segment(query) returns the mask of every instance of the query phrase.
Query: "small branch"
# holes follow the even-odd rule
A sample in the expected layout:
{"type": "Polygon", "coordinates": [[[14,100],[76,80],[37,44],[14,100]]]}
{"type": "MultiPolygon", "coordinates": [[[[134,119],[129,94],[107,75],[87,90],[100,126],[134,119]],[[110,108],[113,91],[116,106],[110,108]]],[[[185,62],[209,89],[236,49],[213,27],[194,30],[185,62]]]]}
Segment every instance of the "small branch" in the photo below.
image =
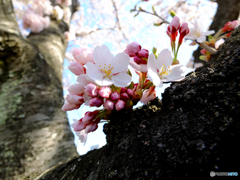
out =
{"type": "Polygon", "coordinates": [[[152,13],[142,9],[143,8],[138,8],[140,9],[139,10],[135,10],[139,12],[137,13],[142,12],[149,14],[150,14],[159,18],[162,20],[162,23],[171,24],[163,18],[155,12],[152,13]]]}
{"type": "Polygon", "coordinates": [[[116,6],[116,2],[115,4],[114,0],[111,0],[115,11],[116,21],[116,25],[117,25],[119,30],[121,31],[124,38],[128,43],[128,39],[123,31],[121,26],[120,23],[119,17],[118,14],[118,10],[116,6]]]}
{"type": "Polygon", "coordinates": [[[131,10],[131,12],[135,12],[136,10],[137,14],[135,15],[137,15],[141,12],[155,16],[161,19],[162,20],[161,24],[166,23],[167,24],[171,24],[169,22],[164,19],[164,18],[157,14],[157,13],[153,8],[153,12],[150,12],[145,10],[140,7],[138,8],[140,9],[137,9],[137,5],[141,2],[143,1],[139,1],[134,7],[135,8],[131,10]]]}

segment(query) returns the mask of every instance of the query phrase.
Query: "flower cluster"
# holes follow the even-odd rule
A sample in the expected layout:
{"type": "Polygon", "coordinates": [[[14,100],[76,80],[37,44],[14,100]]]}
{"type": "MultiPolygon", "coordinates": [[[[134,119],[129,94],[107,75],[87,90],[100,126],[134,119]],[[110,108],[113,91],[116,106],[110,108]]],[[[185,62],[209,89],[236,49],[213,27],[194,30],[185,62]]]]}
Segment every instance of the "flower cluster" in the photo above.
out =
{"type": "MultiPolygon", "coordinates": [[[[77,109],[83,104],[92,107],[102,108],[92,112],[88,111],[81,119],[75,121],[72,125],[73,129],[77,134],[93,132],[97,129],[98,123],[105,122],[109,122],[112,112],[116,111],[120,111],[124,109],[132,109],[139,101],[145,104],[156,98],[156,87],[162,87],[164,82],[178,81],[184,78],[185,66],[173,63],[174,59],[171,51],[167,49],[163,49],[158,55],[155,47],[152,54],[147,49],[143,49],[137,42],[132,42],[126,46],[125,52],[118,53],[115,57],[110,51],[106,45],[97,46],[94,50],[86,47],[75,48],[71,51],[74,61],[68,66],[69,70],[77,76],[77,83],[72,85],[68,89],[69,93],[66,97],[66,101],[61,110],[67,111],[77,109]],[[136,72],[139,77],[138,82],[132,82],[132,74],[136,72]]],[[[175,29],[172,27],[174,23],[170,24],[169,33],[173,37],[177,30],[179,31],[181,36],[179,41],[181,45],[182,38],[187,34],[187,24],[183,25],[175,29]]]]}
{"type": "Polygon", "coordinates": [[[50,18],[47,16],[45,16],[45,17],[34,12],[33,10],[29,9],[27,10],[26,10],[24,15],[23,16],[23,27],[27,29],[28,28],[30,28],[32,32],[37,33],[41,32],[43,29],[48,27],[50,23],[50,18]]]}
{"type": "MultiPolygon", "coordinates": [[[[68,9],[64,9],[64,10],[59,6],[58,5],[53,7],[50,1],[51,0],[33,0],[26,10],[23,16],[23,26],[25,29],[30,28],[32,32],[37,33],[38,33],[44,30],[43,29],[48,27],[50,23],[50,16],[55,19],[58,20],[62,20],[60,19],[65,18],[69,19],[71,14],[69,10],[68,9]]],[[[62,6],[70,6],[71,4],[71,0],[63,0],[65,1],[61,1],[55,2],[58,4],[62,6]]]]}
{"type": "MultiPolygon", "coordinates": [[[[95,131],[98,127],[98,123],[105,122],[109,122],[112,112],[116,111],[120,111],[124,109],[132,109],[139,101],[145,104],[156,98],[156,87],[162,87],[164,82],[171,82],[178,81],[184,78],[184,74],[186,70],[185,66],[179,64],[177,57],[178,51],[185,37],[210,48],[212,42],[215,42],[219,37],[223,37],[222,33],[230,33],[237,25],[236,21],[227,23],[215,36],[211,37],[209,41],[206,41],[206,36],[214,32],[212,31],[203,32],[196,21],[194,23],[196,29],[189,29],[187,23],[180,24],[179,18],[176,15],[172,20],[167,29],[167,34],[171,40],[172,52],[168,49],[163,49],[159,54],[155,47],[150,54],[148,50],[142,48],[137,42],[133,42],[127,45],[124,51],[114,56],[106,45],[98,46],[94,49],[83,47],[70,50],[75,61],[71,62],[68,69],[77,76],[77,83],[72,85],[68,89],[69,93],[66,97],[66,101],[62,108],[63,111],[68,111],[80,108],[82,104],[92,107],[103,108],[91,112],[89,111],[85,113],[85,116],[78,120],[75,120],[72,126],[80,139],[85,139],[87,133],[95,131]],[[138,82],[132,82],[132,75],[135,71],[139,78],[138,82]],[[179,33],[178,45],[176,49],[176,40],[179,33]]],[[[208,48],[200,52],[210,59],[211,53],[208,48]]]]}
{"type": "Polygon", "coordinates": [[[188,39],[194,40],[193,41],[193,43],[191,43],[192,45],[199,44],[203,49],[201,50],[201,54],[202,54],[199,58],[205,61],[209,61],[209,58],[210,60],[212,54],[214,54],[221,44],[224,43],[224,38],[226,38],[230,36],[234,29],[235,28],[239,25],[239,22],[237,20],[229,22],[226,23],[223,28],[222,28],[213,36],[210,35],[214,33],[214,31],[213,30],[204,32],[202,29],[202,25],[201,22],[195,20],[192,24],[192,28],[190,28],[190,33],[185,37],[188,39]],[[206,36],[208,36],[208,40],[206,42],[206,36]]]}

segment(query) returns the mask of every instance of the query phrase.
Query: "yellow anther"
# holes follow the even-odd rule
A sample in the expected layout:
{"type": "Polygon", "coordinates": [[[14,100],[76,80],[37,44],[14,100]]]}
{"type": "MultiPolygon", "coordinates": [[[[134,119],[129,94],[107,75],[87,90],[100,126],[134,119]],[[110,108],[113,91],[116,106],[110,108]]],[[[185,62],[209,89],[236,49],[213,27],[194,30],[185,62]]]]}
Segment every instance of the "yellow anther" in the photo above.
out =
{"type": "Polygon", "coordinates": [[[167,69],[163,63],[163,67],[162,65],[159,76],[165,76],[171,73],[171,71],[169,71],[170,66],[169,65],[167,69]]]}

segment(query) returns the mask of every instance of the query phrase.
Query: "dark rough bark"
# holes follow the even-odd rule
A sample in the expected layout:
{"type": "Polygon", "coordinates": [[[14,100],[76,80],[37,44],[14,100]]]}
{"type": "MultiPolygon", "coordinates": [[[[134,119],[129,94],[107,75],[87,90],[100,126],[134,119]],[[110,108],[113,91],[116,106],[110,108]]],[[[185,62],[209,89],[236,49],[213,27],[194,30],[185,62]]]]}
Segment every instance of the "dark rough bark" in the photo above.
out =
{"type": "MultiPolygon", "coordinates": [[[[231,21],[238,19],[239,15],[240,5],[240,1],[238,0],[217,0],[218,6],[217,11],[215,15],[212,23],[209,28],[211,30],[215,30],[215,32],[216,32],[223,27],[226,22],[231,21]]],[[[204,61],[199,59],[199,56],[203,54],[200,53],[201,48],[199,47],[193,54],[194,59],[194,63],[207,63],[204,61]]]]}
{"type": "Polygon", "coordinates": [[[89,180],[112,179],[136,180],[139,179],[205,179],[210,178],[210,171],[221,172],[239,172],[240,154],[240,123],[239,119],[240,113],[240,31],[240,26],[212,58],[210,63],[187,75],[185,79],[180,82],[172,83],[170,87],[166,89],[162,96],[162,104],[156,99],[152,102],[134,111],[117,113],[111,118],[111,122],[103,127],[107,137],[107,145],[98,150],[94,150],[84,155],[73,159],[66,163],[54,167],[37,178],[36,180],[58,180],[62,179],[67,180],[87,179],[89,180]]]}
{"type": "Polygon", "coordinates": [[[73,135],[70,129],[65,112],[61,111],[61,107],[63,103],[62,79],[63,59],[67,44],[63,34],[68,29],[68,25],[63,22],[59,23],[52,20],[50,27],[38,34],[31,33],[28,38],[24,38],[20,35],[10,0],[0,1],[0,10],[1,14],[0,27],[0,66],[1,70],[0,83],[0,180],[9,180],[18,178],[23,179],[19,176],[25,176],[31,173],[36,174],[49,168],[55,164],[66,161],[69,158],[77,155],[73,140],[73,135]],[[15,27],[10,25],[15,23],[15,27]]]}

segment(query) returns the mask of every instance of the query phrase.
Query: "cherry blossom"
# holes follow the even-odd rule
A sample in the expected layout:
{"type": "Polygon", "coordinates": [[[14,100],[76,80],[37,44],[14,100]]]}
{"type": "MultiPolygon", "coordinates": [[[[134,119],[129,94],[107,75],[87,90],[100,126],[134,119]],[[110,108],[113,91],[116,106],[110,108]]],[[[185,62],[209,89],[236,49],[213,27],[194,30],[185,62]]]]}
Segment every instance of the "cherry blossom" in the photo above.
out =
{"type": "Polygon", "coordinates": [[[94,63],[90,62],[89,61],[86,65],[87,69],[86,72],[90,79],[92,79],[97,85],[102,86],[110,86],[114,84],[117,87],[124,87],[128,86],[131,82],[132,79],[131,76],[124,72],[127,68],[129,63],[129,56],[124,53],[120,53],[118,54],[114,57],[106,45],[101,45],[103,46],[97,46],[94,50],[93,55],[94,63]]]}
{"type": "Polygon", "coordinates": [[[158,87],[162,87],[163,83],[164,82],[168,82],[182,80],[180,79],[184,78],[185,66],[181,65],[177,65],[171,66],[171,65],[173,61],[173,57],[170,51],[171,50],[165,49],[161,51],[156,60],[156,58],[154,54],[150,54],[148,61],[147,67],[148,71],[148,76],[150,80],[151,81],[152,81],[154,85],[158,87]]]}
{"type": "Polygon", "coordinates": [[[215,32],[214,30],[208,31],[203,31],[202,28],[203,26],[200,21],[193,20],[195,21],[192,23],[192,27],[190,29],[189,34],[185,37],[188,39],[195,40],[200,43],[204,42],[205,40],[206,42],[206,36],[213,34],[215,32]]]}

